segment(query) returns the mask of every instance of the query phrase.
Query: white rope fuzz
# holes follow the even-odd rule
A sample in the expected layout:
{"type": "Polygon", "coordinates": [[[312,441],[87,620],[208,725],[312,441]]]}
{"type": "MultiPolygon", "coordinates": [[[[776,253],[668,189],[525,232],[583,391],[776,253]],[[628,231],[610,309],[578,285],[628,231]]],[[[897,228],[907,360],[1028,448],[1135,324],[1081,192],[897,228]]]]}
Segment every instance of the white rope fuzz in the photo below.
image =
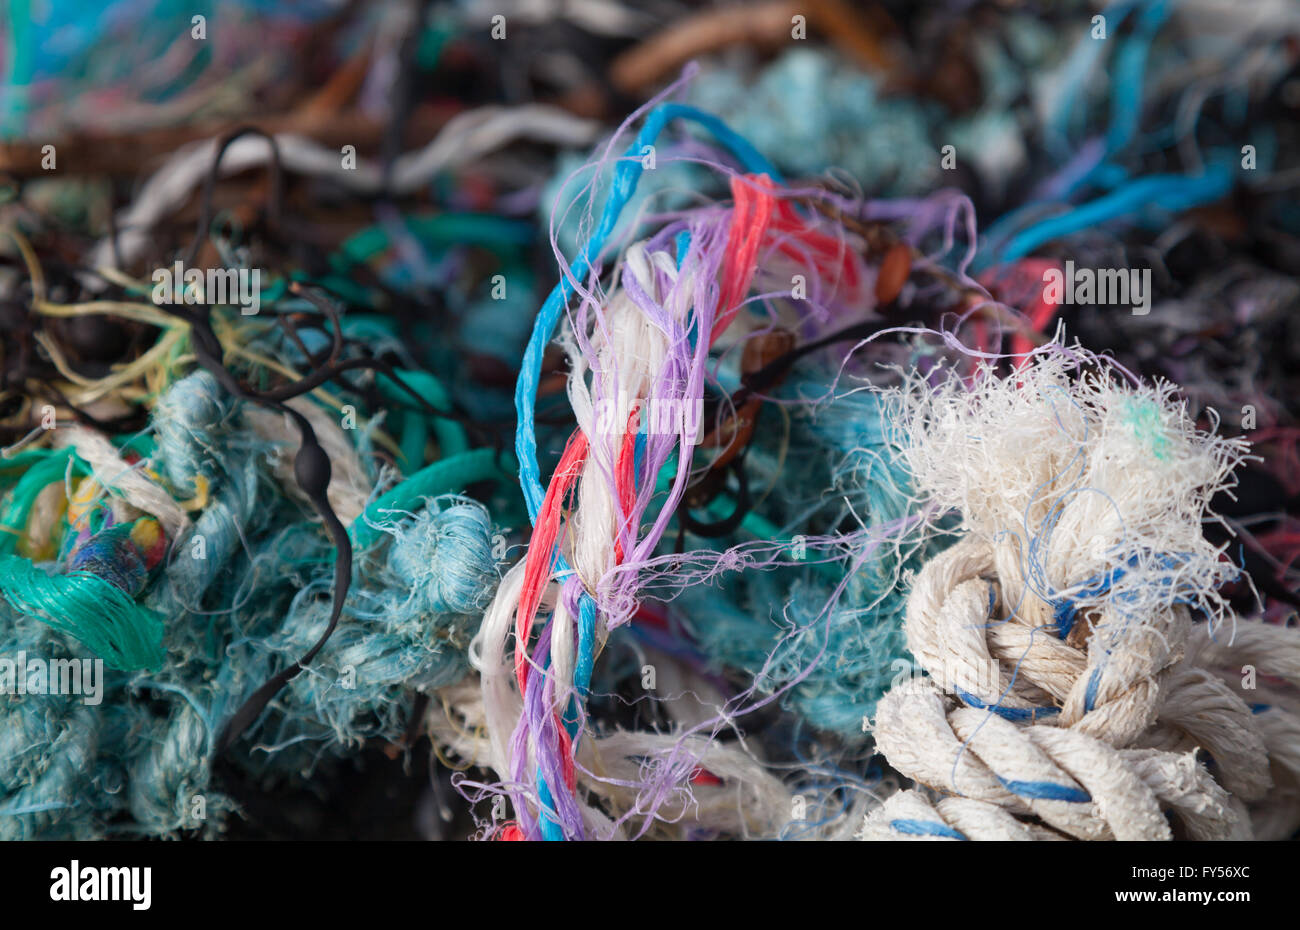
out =
{"type": "Polygon", "coordinates": [[[928,676],[900,683],[881,700],[874,729],[877,746],[897,771],[946,798],[933,803],[919,791],[901,792],[867,817],[861,836],[874,839],[1040,839],[1047,835],[1093,840],[1241,839],[1284,835],[1300,824],[1300,632],[1236,619],[1217,591],[1237,571],[1200,531],[1211,496],[1230,485],[1246,445],[1199,431],[1169,391],[1120,384],[1101,359],[1051,346],[1027,367],[1003,379],[983,369],[969,390],[954,381],[936,389],[915,378],[898,393],[902,447],[920,493],[941,511],[960,510],[965,537],[918,573],[909,597],[906,628],[909,647],[928,676]],[[1268,697],[1250,694],[1255,683],[1246,666],[1270,682],[1268,697]]]}

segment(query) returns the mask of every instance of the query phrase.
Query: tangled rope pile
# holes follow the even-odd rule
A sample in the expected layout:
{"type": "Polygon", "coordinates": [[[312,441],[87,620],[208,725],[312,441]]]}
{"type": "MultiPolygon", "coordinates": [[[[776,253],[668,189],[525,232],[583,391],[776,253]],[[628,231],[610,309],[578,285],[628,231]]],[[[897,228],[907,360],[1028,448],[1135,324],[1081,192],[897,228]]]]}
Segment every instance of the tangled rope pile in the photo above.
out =
{"type": "Polygon", "coordinates": [[[344,834],[378,818],[373,800],[330,786],[340,772],[371,780],[403,835],[492,839],[1279,839],[1300,831],[1300,406],[1296,406],[1300,16],[1287,2],[1261,0],[1246,16],[1228,0],[925,4],[763,0],[754,7],[561,3],[550,22],[530,0],[504,0],[489,29],[480,4],[394,2],[281,10],[250,0],[212,4],[213,44],[196,46],[188,11],[170,0],[130,0],[122,12],[16,6],[5,65],[13,91],[0,102],[0,655],[106,669],[95,700],[28,689],[0,663],[0,839],[344,834]],[[157,65],[113,60],[111,45],[143,25],[157,65]]]}
{"type": "MultiPolygon", "coordinates": [[[[14,507],[26,499],[67,512],[50,527],[68,553],[42,565],[21,554],[5,555],[0,582],[9,655],[100,658],[107,664],[103,708],[87,708],[74,696],[57,706],[30,700],[7,703],[4,723],[16,741],[4,782],[3,837],[99,835],[126,810],[142,833],[169,835],[181,830],[218,831],[236,804],[214,780],[220,728],[279,664],[295,661],[317,641],[330,616],[334,555],[293,498],[282,495],[283,425],[260,439],[258,412],[231,402],[205,371],[176,381],[154,410],[155,451],[129,465],[105,436],[75,427],[58,427],[56,449],[24,453],[37,463],[24,474],[5,519],[27,535],[36,526],[14,507]],[[63,503],[65,474],[89,471],[63,503]],[[192,519],[177,502],[197,490],[192,519]],[[157,556],[170,542],[171,556],[164,566],[157,556]],[[68,635],[62,644],[50,628],[68,635]]],[[[260,744],[226,756],[236,767],[286,777],[311,770],[323,756],[353,749],[369,738],[400,742],[410,722],[412,689],[429,694],[466,674],[469,636],[495,579],[491,520],[482,504],[449,492],[500,473],[491,449],[452,455],[394,484],[392,476],[369,474],[351,441],[318,407],[302,405],[336,463],[329,491],[354,540],[356,586],[346,605],[347,622],[253,728],[260,744]]],[[[27,541],[8,534],[9,549],[27,541]]]]}

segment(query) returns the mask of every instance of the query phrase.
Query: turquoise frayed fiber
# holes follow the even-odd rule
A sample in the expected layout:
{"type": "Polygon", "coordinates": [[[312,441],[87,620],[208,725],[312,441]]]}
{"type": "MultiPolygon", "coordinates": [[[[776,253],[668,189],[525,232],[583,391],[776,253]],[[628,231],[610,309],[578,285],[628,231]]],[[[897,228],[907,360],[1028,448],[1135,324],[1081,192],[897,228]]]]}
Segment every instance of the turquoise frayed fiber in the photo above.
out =
{"type": "MultiPolygon", "coordinates": [[[[679,599],[683,620],[700,649],[718,666],[747,671],[760,693],[771,693],[805,675],[784,694],[783,705],[818,728],[863,740],[862,722],[899,673],[899,661],[910,663],[903,627],[906,593],[900,582],[905,571],[916,570],[945,545],[942,539],[917,529],[901,528],[877,547],[869,538],[855,543],[829,579],[814,567],[788,566],[744,573],[719,585],[688,588],[679,599]],[[837,601],[827,610],[845,567],[857,564],[837,601]]],[[[861,389],[818,403],[793,418],[790,446],[820,451],[786,463],[764,506],[776,522],[787,521],[809,536],[828,532],[852,519],[874,529],[903,523],[911,512],[911,486],[906,470],[893,454],[886,411],[878,393],[861,389]]],[[[749,460],[756,474],[777,473],[779,430],[760,430],[749,460]]],[[[779,392],[786,398],[819,399],[830,380],[824,373],[806,371],[779,392]]]]}
{"type": "Polygon", "coordinates": [[[241,545],[241,529],[245,532],[253,528],[259,503],[265,508],[270,505],[266,475],[259,469],[257,456],[252,449],[241,450],[236,447],[227,454],[221,468],[223,475],[214,477],[208,505],[195,521],[190,535],[175,542],[164,574],[147,599],[148,605],[164,612],[175,620],[185,613],[198,611],[203,596],[221,575],[241,545]]]}
{"type": "MultiPolygon", "coordinates": [[[[4,653],[103,655],[107,661],[131,650],[62,623],[38,623],[42,579],[72,590],[106,627],[127,610],[149,619],[160,645],[148,672],[110,673],[102,705],[85,706],[76,698],[30,696],[0,706],[0,835],[9,838],[93,838],[110,835],[178,836],[182,831],[218,834],[236,805],[212,783],[212,754],[217,732],[233,711],[285,662],[296,660],[319,635],[329,615],[334,550],[319,526],[274,476],[270,445],[248,433],[241,403],[226,396],[206,373],[177,381],[154,408],[155,443],[149,464],[178,498],[204,502],[189,534],[177,540],[138,604],[109,581],[89,573],[51,574],[18,555],[0,555],[0,637],[4,653]],[[59,631],[86,637],[86,648],[59,631]]],[[[339,754],[369,739],[398,741],[409,726],[413,694],[457,682],[468,670],[467,646],[497,582],[492,522],[485,507],[467,498],[447,495],[420,499],[374,518],[370,541],[357,547],[352,591],[339,630],[312,664],[285,689],[252,728],[249,749],[229,757],[233,768],[278,783],[306,777],[322,757],[339,754]]],[[[63,473],[67,458],[43,461],[40,482],[63,473]]],[[[365,429],[349,437],[359,444],[371,440],[365,429]]]]}
{"type": "Polygon", "coordinates": [[[192,705],[180,703],[171,718],[160,723],[154,722],[145,731],[138,733],[132,747],[134,758],[132,763],[127,797],[131,814],[148,835],[168,835],[183,829],[199,829],[220,823],[218,812],[228,808],[225,799],[209,793],[208,741],[211,731],[208,723],[192,705]]]}
{"type": "Polygon", "coordinates": [[[388,565],[398,578],[406,580],[411,585],[411,600],[421,609],[436,613],[474,614],[485,608],[495,577],[491,548],[491,524],[485,509],[469,500],[444,499],[433,503],[415,516],[408,526],[402,526],[392,542],[388,565]]]}
{"type": "MultiPolygon", "coordinates": [[[[0,840],[43,839],[89,839],[101,836],[104,823],[116,806],[123,776],[119,758],[112,752],[100,752],[105,743],[112,743],[120,733],[119,716],[110,703],[119,696],[106,679],[100,705],[88,706],[80,694],[15,694],[16,682],[5,682],[9,692],[0,696],[0,840]]],[[[44,661],[89,659],[89,653],[35,620],[19,615],[0,603],[0,656],[17,663],[19,655],[44,661]]]]}
{"type": "Polygon", "coordinates": [[[790,176],[815,176],[835,167],[885,193],[916,194],[932,189],[941,179],[941,171],[929,133],[940,109],[911,101],[883,99],[874,78],[845,66],[834,53],[810,49],[793,49],[782,54],[751,81],[728,69],[705,70],[689,90],[690,102],[707,111],[727,115],[728,123],[790,176]]]}
{"type": "Polygon", "coordinates": [[[195,480],[199,477],[212,478],[221,459],[220,445],[229,433],[232,402],[209,372],[198,371],[177,381],[158,400],[152,412],[151,420],[156,437],[156,459],[160,462],[162,472],[180,496],[193,496],[197,491],[195,480]]]}
{"type": "MultiPolygon", "coordinates": [[[[279,713],[266,720],[266,741],[277,746],[298,742],[328,740],[352,746],[364,738],[396,739],[406,727],[410,689],[429,691],[455,682],[468,670],[467,649],[482,610],[494,589],[497,576],[491,553],[491,524],[483,507],[460,497],[430,501],[422,511],[387,528],[393,536],[358,561],[357,573],[368,581],[354,588],[345,609],[346,621],[309,668],[291,682],[278,704],[279,713]]],[[[329,567],[324,562],[293,599],[281,628],[265,641],[264,647],[287,659],[300,654],[317,638],[329,615],[329,567]]]]}

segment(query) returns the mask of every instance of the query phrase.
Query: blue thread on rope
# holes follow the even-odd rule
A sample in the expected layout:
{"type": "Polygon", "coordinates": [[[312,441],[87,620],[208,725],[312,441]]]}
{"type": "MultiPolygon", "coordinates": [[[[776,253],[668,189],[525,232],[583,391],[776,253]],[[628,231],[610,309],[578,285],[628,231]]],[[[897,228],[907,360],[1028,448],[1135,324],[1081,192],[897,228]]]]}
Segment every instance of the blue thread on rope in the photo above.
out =
{"type": "MultiPolygon", "coordinates": [[[[1053,605],[1054,630],[1059,639],[1065,639],[1069,634],[1077,617],[1078,608],[1075,603],[1082,598],[1099,596],[1105,593],[1128,573],[1131,568],[1136,566],[1138,559],[1137,555],[1130,557],[1126,564],[1115,567],[1081,582],[1083,588],[1078,594],[1050,601],[1053,605]]],[[[1178,567],[1180,557],[1176,554],[1162,554],[1155,557],[1159,567],[1167,570],[1178,567]]],[[[1151,584],[1173,586],[1174,580],[1169,577],[1156,577],[1151,584]]],[[[1187,604],[1192,602],[1184,598],[1175,598],[1172,603],[1187,604]]],[[[1122,600],[1124,595],[1117,595],[1122,600]]]]}
{"type": "Polygon", "coordinates": [[[989,704],[974,695],[958,689],[954,692],[966,704],[977,709],[987,709],[1006,720],[1015,721],[1035,720],[1040,718],[1054,716],[1060,712],[1060,708],[1050,707],[1018,708],[1005,707],[995,704],[989,704]]]}
{"type": "Polygon", "coordinates": [[[641,476],[645,467],[645,460],[647,440],[647,435],[643,432],[639,432],[636,436],[634,442],[634,478],[639,493],[641,482],[639,476],[641,476]]]}
{"type": "MultiPolygon", "coordinates": [[[[976,696],[960,689],[955,689],[956,695],[966,704],[977,709],[987,709],[1005,719],[1012,721],[1022,721],[1054,716],[1060,712],[1060,708],[1050,707],[1018,708],[1004,707],[998,704],[989,704],[976,696]]],[[[996,590],[991,583],[988,587],[988,603],[986,613],[986,619],[992,619],[996,602],[996,590]]]]}
{"type": "Polygon", "coordinates": [[[1109,590],[1111,586],[1124,577],[1129,567],[1135,563],[1136,556],[1126,565],[1118,566],[1082,582],[1083,588],[1077,595],[1069,598],[1062,598],[1055,601],[1053,614],[1056,634],[1062,640],[1068,636],[1076,619],[1078,610],[1076,603],[1079,598],[1099,596],[1109,590]]]}
{"type": "Polygon", "coordinates": [[[1100,682],[1101,667],[1095,668],[1089,679],[1085,694],[1085,711],[1090,712],[1094,709],[1096,696],[1100,682]]]}
{"type": "Polygon", "coordinates": [[[963,841],[969,840],[966,836],[945,824],[933,821],[924,821],[912,819],[895,819],[890,822],[890,827],[900,833],[911,835],[934,836],[940,836],[963,841]]]}
{"type": "Polygon", "coordinates": [[[1061,801],[1075,803],[1086,803],[1092,800],[1090,795],[1081,789],[1044,781],[1026,781],[1010,780],[997,776],[999,781],[1005,788],[1018,796],[1033,799],[1061,801]]]}

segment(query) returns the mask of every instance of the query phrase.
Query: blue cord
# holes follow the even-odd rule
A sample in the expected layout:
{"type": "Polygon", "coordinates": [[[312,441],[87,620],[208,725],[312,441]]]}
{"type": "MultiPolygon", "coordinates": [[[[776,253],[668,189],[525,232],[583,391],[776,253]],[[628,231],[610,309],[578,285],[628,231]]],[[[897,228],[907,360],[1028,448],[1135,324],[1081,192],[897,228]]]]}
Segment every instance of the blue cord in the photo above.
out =
{"type": "Polygon", "coordinates": [[[1119,189],[1059,215],[1045,219],[1015,235],[999,253],[1001,262],[1012,262],[1028,254],[1041,245],[1061,237],[1134,213],[1151,204],[1156,204],[1171,212],[1178,212],[1220,199],[1231,190],[1234,176],[1225,163],[1209,166],[1200,176],[1166,175],[1153,175],[1133,180],[1119,189]]]}

